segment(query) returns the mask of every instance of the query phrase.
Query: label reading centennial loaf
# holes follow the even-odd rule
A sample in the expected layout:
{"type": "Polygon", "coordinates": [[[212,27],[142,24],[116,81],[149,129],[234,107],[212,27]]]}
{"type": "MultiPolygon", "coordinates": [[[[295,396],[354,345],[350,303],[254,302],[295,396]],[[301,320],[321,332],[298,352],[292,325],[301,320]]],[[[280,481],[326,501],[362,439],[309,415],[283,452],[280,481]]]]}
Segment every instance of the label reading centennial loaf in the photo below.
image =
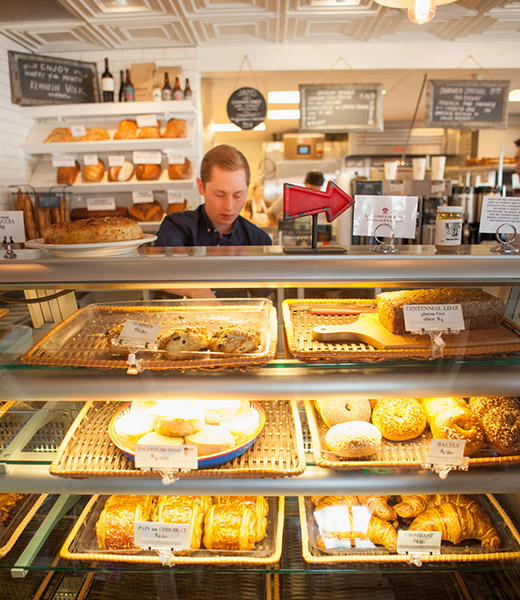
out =
{"type": "Polygon", "coordinates": [[[193,445],[162,446],[158,445],[145,445],[138,442],[135,451],[135,464],[137,468],[150,468],[158,470],[169,469],[198,469],[198,458],[197,447],[193,445]]]}
{"type": "Polygon", "coordinates": [[[398,530],[397,553],[400,554],[440,554],[441,544],[441,531],[412,531],[398,530]]]}
{"type": "Polygon", "coordinates": [[[163,523],[134,521],[134,542],[137,547],[144,548],[166,548],[178,550],[190,548],[191,528],[189,524],[177,523],[163,523]]]}
{"type": "Polygon", "coordinates": [[[404,305],[403,309],[406,331],[445,331],[449,329],[453,331],[463,330],[465,328],[461,304],[435,304],[425,305],[404,305]]]}

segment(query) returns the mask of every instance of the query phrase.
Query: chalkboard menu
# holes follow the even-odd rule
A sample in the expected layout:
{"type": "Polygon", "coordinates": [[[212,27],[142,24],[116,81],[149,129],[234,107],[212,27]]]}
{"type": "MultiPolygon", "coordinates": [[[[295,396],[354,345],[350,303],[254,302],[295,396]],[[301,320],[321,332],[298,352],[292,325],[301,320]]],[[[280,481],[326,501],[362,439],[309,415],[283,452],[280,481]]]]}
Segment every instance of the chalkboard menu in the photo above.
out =
{"type": "Polygon", "coordinates": [[[8,51],[12,102],[16,104],[27,105],[81,103],[91,103],[99,101],[99,90],[96,64],[93,63],[8,51]]]}
{"type": "Polygon", "coordinates": [[[230,121],[243,130],[251,130],[265,120],[266,114],[266,102],[264,96],[256,89],[249,87],[243,87],[233,92],[228,101],[227,106],[227,113],[230,121]]]}
{"type": "Polygon", "coordinates": [[[300,85],[300,131],[338,132],[372,130],[383,131],[382,84],[339,84],[321,85],[315,84],[313,85],[300,85]]]}
{"type": "Polygon", "coordinates": [[[365,181],[361,180],[355,182],[355,195],[382,195],[383,191],[382,181],[368,180],[365,181]]]}
{"type": "Polygon", "coordinates": [[[510,82],[505,81],[429,80],[427,103],[427,121],[429,125],[438,127],[475,129],[488,128],[502,129],[507,127],[507,118],[508,98],[510,82]]]}

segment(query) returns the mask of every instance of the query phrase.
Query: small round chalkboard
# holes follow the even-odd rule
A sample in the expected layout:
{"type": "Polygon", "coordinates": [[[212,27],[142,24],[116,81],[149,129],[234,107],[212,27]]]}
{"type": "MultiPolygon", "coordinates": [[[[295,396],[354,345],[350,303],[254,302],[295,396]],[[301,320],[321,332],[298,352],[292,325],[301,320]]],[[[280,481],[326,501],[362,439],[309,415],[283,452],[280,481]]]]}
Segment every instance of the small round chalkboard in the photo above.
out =
{"type": "Polygon", "coordinates": [[[266,101],[263,95],[256,89],[249,87],[242,87],[233,92],[229,98],[227,105],[227,113],[230,121],[243,130],[251,130],[266,119],[266,101]]]}

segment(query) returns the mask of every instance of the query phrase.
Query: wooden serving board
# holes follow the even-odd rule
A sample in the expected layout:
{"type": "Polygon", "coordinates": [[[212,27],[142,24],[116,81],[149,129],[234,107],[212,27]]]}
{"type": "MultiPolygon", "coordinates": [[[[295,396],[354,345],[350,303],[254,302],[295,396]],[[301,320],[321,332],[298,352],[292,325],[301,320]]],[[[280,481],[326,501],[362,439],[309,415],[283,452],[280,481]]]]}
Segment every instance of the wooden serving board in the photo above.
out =
{"type": "MultiPolygon", "coordinates": [[[[341,325],[322,325],[312,328],[312,336],[315,340],[326,343],[345,342],[364,342],[379,350],[392,350],[413,348],[418,349],[427,349],[431,347],[430,335],[392,334],[381,325],[376,313],[365,313],[359,315],[358,319],[353,323],[341,325]]],[[[466,330],[458,334],[446,334],[442,336],[447,348],[472,347],[481,347],[501,345],[518,345],[520,339],[517,334],[503,326],[494,329],[466,330]]]]}

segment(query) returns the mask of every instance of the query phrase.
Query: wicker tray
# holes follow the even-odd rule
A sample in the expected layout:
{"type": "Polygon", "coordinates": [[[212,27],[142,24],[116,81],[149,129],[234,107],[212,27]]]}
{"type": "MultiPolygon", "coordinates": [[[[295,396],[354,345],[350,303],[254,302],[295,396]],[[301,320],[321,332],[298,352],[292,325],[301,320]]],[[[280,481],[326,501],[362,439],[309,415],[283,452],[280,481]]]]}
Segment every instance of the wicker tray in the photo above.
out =
{"type": "Polygon", "coordinates": [[[128,319],[161,324],[164,329],[186,325],[207,327],[209,334],[222,326],[233,324],[259,328],[263,337],[257,351],[246,354],[229,354],[205,351],[187,354],[187,359],[173,360],[166,358],[164,351],[140,349],[135,352],[137,370],[205,369],[248,368],[259,368],[276,357],[277,341],[277,323],[276,310],[267,299],[222,299],[217,300],[172,300],[164,302],[93,305],[80,309],[56,326],[22,356],[22,361],[34,365],[106,368],[129,368],[128,352],[112,347],[107,332],[112,331],[128,319]]]}
{"type": "MultiPolygon", "coordinates": [[[[186,555],[172,557],[171,564],[183,565],[206,564],[263,565],[276,564],[280,559],[282,547],[284,516],[284,497],[269,497],[269,515],[266,536],[251,552],[241,551],[219,551],[202,549],[191,551],[186,555]]],[[[76,522],[62,548],[60,554],[62,558],[68,559],[90,561],[107,561],[140,564],[162,564],[163,562],[156,552],[152,550],[144,550],[136,554],[126,554],[122,551],[118,552],[101,551],[97,549],[95,526],[107,497],[97,495],[92,497],[76,522]]]]}
{"type": "Polygon", "coordinates": [[[6,523],[0,524],[0,558],[5,556],[12,548],[47,496],[47,495],[28,494],[18,505],[14,510],[12,515],[8,517],[6,523]]]}
{"type": "MultiPolygon", "coordinates": [[[[303,362],[365,362],[392,361],[404,359],[430,359],[431,350],[426,348],[384,349],[379,350],[368,344],[361,342],[349,342],[328,343],[312,339],[312,329],[317,326],[330,325],[345,325],[356,320],[358,316],[332,315],[318,315],[309,313],[308,308],[311,304],[326,305],[367,305],[367,299],[347,299],[337,300],[311,299],[299,300],[289,299],[282,302],[282,310],[286,340],[286,352],[303,362]]],[[[518,342],[498,343],[488,337],[491,330],[479,330],[470,334],[478,335],[482,345],[462,346],[453,345],[444,348],[444,357],[463,356],[490,356],[502,355],[520,351],[520,326],[505,317],[501,325],[518,337],[518,342]]],[[[458,337],[454,335],[444,337],[447,342],[458,337]]]]}
{"type": "MultiPolygon", "coordinates": [[[[239,457],[216,468],[193,470],[187,474],[180,472],[179,477],[197,478],[220,477],[246,477],[250,478],[300,475],[305,470],[305,459],[300,418],[296,403],[287,401],[274,401],[262,403],[266,416],[265,426],[252,447],[239,457]]],[[[120,408],[119,403],[101,402],[87,402],[63,440],[50,467],[50,474],[64,477],[85,478],[90,476],[103,477],[159,477],[157,472],[136,469],[132,460],[126,456],[111,442],[108,431],[111,418],[120,408]]]]}
{"type": "MultiPolygon", "coordinates": [[[[480,542],[473,540],[467,540],[456,546],[444,541],[441,546],[441,555],[421,555],[422,562],[442,563],[447,562],[465,562],[516,561],[520,556],[520,535],[510,519],[498,502],[492,495],[479,495],[478,500],[490,517],[492,523],[497,530],[503,545],[500,550],[487,550],[481,547],[480,542]]],[[[310,497],[299,497],[299,507],[303,557],[306,562],[315,564],[360,563],[410,563],[410,556],[398,554],[381,546],[374,547],[368,548],[353,548],[338,550],[321,550],[317,545],[318,528],[313,517],[310,497]]]]}
{"type": "Polygon", "coordinates": [[[0,318],[2,318],[8,314],[9,313],[9,309],[5,308],[0,308],[0,318]]]}
{"type": "MultiPolygon", "coordinates": [[[[315,408],[313,401],[306,400],[304,403],[308,425],[311,435],[313,456],[316,465],[321,467],[348,470],[367,468],[407,468],[420,469],[422,464],[428,463],[429,448],[432,437],[429,429],[416,439],[400,442],[389,441],[383,438],[381,448],[377,454],[372,458],[352,460],[347,459],[341,460],[338,456],[327,449],[325,442],[325,435],[328,429],[315,408]]],[[[480,449],[477,456],[469,457],[469,466],[493,466],[520,463],[520,455],[502,456],[495,453],[489,449],[480,449]]]]}

